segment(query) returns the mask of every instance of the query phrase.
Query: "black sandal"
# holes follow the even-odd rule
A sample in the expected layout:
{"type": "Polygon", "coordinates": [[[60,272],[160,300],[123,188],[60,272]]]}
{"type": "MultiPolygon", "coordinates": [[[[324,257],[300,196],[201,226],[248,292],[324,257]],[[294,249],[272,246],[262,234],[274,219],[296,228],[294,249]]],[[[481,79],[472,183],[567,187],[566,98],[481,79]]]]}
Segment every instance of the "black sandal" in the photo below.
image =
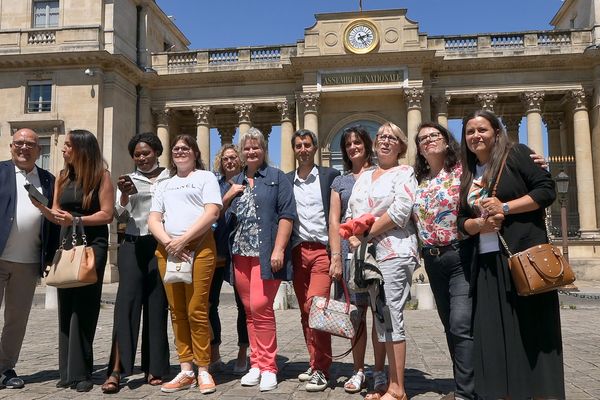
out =
{"type": "Polygon", "coordinates": [[[119,392],[120,390],[120,374],[119,372],[113,371],[107,378],[106,380],[101,387],[102,392],[105,394],[114,394],[119,392]]]}

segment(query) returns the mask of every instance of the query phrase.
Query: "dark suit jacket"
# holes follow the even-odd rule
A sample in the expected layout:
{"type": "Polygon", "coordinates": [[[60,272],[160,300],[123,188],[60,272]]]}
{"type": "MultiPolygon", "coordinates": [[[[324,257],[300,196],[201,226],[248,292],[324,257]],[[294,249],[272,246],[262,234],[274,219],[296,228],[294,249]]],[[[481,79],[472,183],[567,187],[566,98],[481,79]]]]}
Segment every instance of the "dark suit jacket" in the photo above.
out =
{"type": "MultiPolygon", "coordinates": [[[[10,160],[0,162],[0,198],[0,255],[4,251],[16,212],[16,189],[15,164],[10,160]]],[[[46,264],[51,262],[58,245],[59,227],[51,223],[46,219],[42,217],[43,221],[41,227],[40,233],[42,249],[40,256],[40,273],[42,273],[46,264]]],[[[43,194],[50,200],[49,207],[52,207],[52,202],[54,191],[54,185],[55,179],[53,175],[44,169],[38,168],[38,172],[43,194]]]]}
{"type": "MultiPolygon", "coordinates": [[[[324,213],[326,221],[325,222],[328,229],[329,227],[329,219],[330,201],[331,185],[336,176],[340,176],[340,171],[333,168],[317,166],[319,177],[324,213]]],[[[296,171],[296,169],[286,174],[290,180],[293,187],[296,171]]]]}

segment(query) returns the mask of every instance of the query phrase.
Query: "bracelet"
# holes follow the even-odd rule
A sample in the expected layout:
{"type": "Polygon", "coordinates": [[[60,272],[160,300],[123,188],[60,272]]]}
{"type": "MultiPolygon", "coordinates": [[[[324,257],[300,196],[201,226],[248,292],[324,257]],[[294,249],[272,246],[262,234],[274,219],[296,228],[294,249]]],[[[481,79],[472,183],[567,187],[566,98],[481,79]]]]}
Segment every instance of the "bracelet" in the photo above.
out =
{"type": "Polygon", "coordinates": [[[332,252],[331,255],[331,257],[338,256],[340,256],[341,258],[342,254],[341,252],[332,252]]]}
{"type": "Polygon", "coordinates": [[[83,226],[82,222],[82,218],[80,217],[74,217],[74,221],[72,222],[76,225],[79,225],[81,223],[83,226]]]}

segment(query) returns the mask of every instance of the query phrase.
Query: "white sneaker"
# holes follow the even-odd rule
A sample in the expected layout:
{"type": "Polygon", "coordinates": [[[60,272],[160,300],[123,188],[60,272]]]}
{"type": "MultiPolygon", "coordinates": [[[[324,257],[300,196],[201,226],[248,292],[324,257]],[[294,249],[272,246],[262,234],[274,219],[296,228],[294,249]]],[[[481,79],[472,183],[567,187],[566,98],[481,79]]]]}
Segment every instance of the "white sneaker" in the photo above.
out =
{"type": "Polygon", "coordinates": [[[274,389],[277,388],[278,383],[277,382],[277,378],[275,373],[268,371],[266,371],[261,373],[260,378],[260,390],[261,392],[265,391],[269,391],[274,389]]]}
{"type": "Polygon", "coordinates": [[[261,381],[261,374],[259,368],[252,367],[240,380],[240,382],[242,386],[253,386],[258,385],[261,381]]]}

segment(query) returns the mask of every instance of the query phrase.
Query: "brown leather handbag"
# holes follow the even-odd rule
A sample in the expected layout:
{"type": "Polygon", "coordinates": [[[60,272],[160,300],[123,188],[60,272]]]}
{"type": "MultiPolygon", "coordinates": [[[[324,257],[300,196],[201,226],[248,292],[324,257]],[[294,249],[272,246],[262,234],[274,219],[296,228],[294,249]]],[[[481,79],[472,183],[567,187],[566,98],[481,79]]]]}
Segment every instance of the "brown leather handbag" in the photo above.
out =
{"type": "Polygon", "coordinates": [[[95,257],[92,248],[87,246],[87,241],[83,226],[74,222],[72,227],[73,231],[71,236],[72,248],[68,250],[64,249],[67,237],[63,238],[60,246],[56,253],[45,280],[47,285],[59,288],[71,288],[84,286],[96,283],[98,279],[95,264],[95,257]],[[77,227],[81,230],[82,245],[76,245],[77,241],[77,227]]]}
{"type": "Polygon", "coordinates": [[[558,248],[550,243],[536,245],[513,255],[509,250],[503,237],[499,234],[500,239],[509,256],[509,265],[512,278],[518,295],[523,296],[527,296],[547,292],[572,283],[575,281],[575,276],[573,271],[558,248]]]}
{"type": "MultiPolygon", "coordinates": [[[[538,244],[516,254],[511,253],[502,235],[498,233],[499,238],[508,255],[509,266],[513,282],[519,296],[528,296],[551,291],[574,282],[575,276],[573,271],[558,248],[552,244],[548,232],[547,219],[544,217],[546,232],[548,243],[538,244]]],[[[498,183],[506,161],[506,156],[505,156],[492,192],[492,197],[495,197],[498,183]]]]}

